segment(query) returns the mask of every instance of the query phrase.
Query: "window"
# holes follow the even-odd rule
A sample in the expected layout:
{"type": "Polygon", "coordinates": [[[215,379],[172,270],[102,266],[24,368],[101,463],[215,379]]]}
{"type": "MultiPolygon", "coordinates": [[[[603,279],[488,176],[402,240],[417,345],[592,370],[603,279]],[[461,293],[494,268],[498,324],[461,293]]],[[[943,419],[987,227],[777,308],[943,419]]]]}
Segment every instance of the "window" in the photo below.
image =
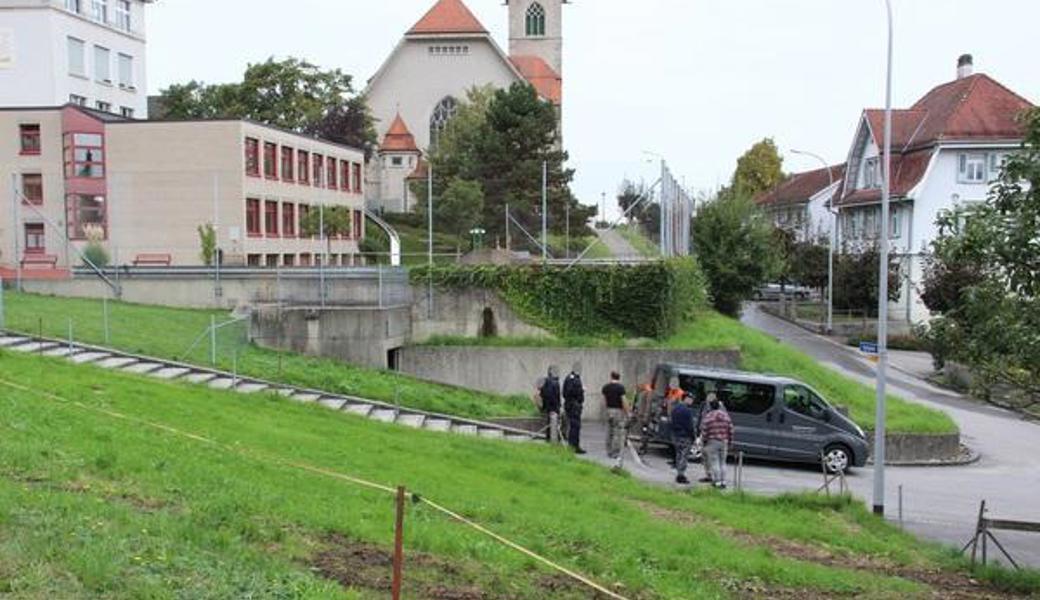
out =
{"type": "Polygon", "coordinates": [[[362,169],[360,164],[354,163],[352,164],[353,174],[353,181],[352,188],[355,194],[362,194],[362,169]]]}
{"type": "Polygon", "coordinates": [[[324,179],[323,175],[324,169],[324,157],[318,154],[313,154],[313,173],[312,184],[316,187],[324,187],[324,179]]]}
{"type": "Polygon", "coordinates": [[[453,118],[458,109],[458,103],[453,97],[449,96],[441,100],[435,108],[432,114],[430,122],[430,136],[431,144],[435,144],[440,134],[444,129],[449,121],[453,118]]]}
{"type": "Polygon", "coordinates": [[[897,210],[892,210],[890,217],[890,229],[889,233],[890,239],[899,239],[902,235],[901,229],[902,215],[901,211],[897,210]]]}
{"type": "Polygon", "coordinates": [[[285,254],[282,259],[283,261],[283,266],[290,267],[295,266],[295,255],[291,254],[285,254]]]}
{"type": "Polygon", "coordinates": [[[266,201],[265,204],[264,220],[265,226],[265,232],[267,237],[279,237],[278,206],[278,202],[274,201],[266,201]]]}
{"type": "Polygon", "coordinates": [[[828,412],[827,406],[818,396],[808,389],[801,386],[787,386],[784,391],[784,400],[786,407],[790,410],[814,419],[822,420],[828,412]]]}
{"type": "Polygon", "coordinates": [[[310,170],[309,163],[309,153],[302,150],[298,152],[297,160],[298,166],[298,182],[302,184],[309,184],[309,174],[310,170]]]}
{"type": "Polygon", "coordinates": [[[350,181],[350,163],[347,161],[340,161],[340,184],[342,191],[349,192],[351,188],[350,181]]]}
{"type": "Polygon", "coordinates": [[[109,49],[99,46],[94,46],[94,62],[95,80],[104,83],[111,83],[111,53],[109,49]]]}
{"type": "Polygon", "coordinates": [[[989,161],[989,177],[992,182],[999,179],[1007,156],[1006,154],[992,153],[988,155],[989,161]]]}
{"type": "Polygon", "coordinates": [[[133,119],[135,112],[133,108],[122,106],[120,109],[120,113],[122,117],[129,119],[133,119]]]}
{"type": "Polygon", "coordinates": [[[268,179],[277,179],[278,175],[277,164],[277,146],[275,143],[265,142],[264,147],[264,161],[263,165],[264,171],[264,176],[268,179]]]}
{"type": "Polygon", "coordinates": [[[70,94],[69,102],[76,105],[85,107],[87,103],[87,98],[85,97],[74,94],[70,94]]]}
{"type": "Polygon", "coordinates": [[[100,237],[105,237],[106,218],[105,197],[85,194],[75,194],[68,197],[68,208],[69,238],[82,240],[88,238],[88,232],[100,230],[100,237]]]}
{"type": "Polygon", "coordinates": [[[265,258],[265,266],[269,268],[274,268],[278,267],[279,258],[279,254],[268,254],[265,258]]]}
{"type": "Polygon", "coordinates": [[[708,393],[715,392],[719,400],[723,401],[728,411],[735,413],[756,414],[762,414],[772,408],[775,400],[775,388],[769,385],[709,379],[679,374],[679,387],[699,401],[706,399],[708,393]]]}
{"type": "Polygon", "coordinates": [[[108,23],[108,5],[107,0],[91,0],[92,11],[91,15],[94,20],[103,23],[108,23]]]}
{"type": "Polygon", "coordinates": [[[261,267],[261,256],[263,255],[257,254],[247,254],[247,267],[261,267]]]}
{"type": "Polygon", "coordinates": [[[391,158],[391,165],[397,167],[401,167],[403,164],[403,157],[397,156],[391,158]]]}
{"type": "Polygon", "coordinates": [[[130,0],[117,0],[115,8],[116,26],[120,29],[127,32],[131,32],[131,4],[130,0]]]}
{"type": "Polygon", "coordinates": [[[262,236],[260,214],[260,200],[251,198],[246,200],[246,229],[248,237],[258,237],[262,236]]]}
{"type": "Polygon", "coordinates": [[[879,165],[879,157],[867,158],[864,164],[864,169],[863,180],[864,182],[863,189],[870,189],[879,188],[881,184],[880,180],[879,165]]]}
{"type": "Polygon", "coordinates": [[[878,213],[877,209],[872,209],[864,212],[864,234],[867,239],[876,239],[878,235],[879,224],[878,213]]]}
{"type": "Polygon", "coordinates": [[[133,64],[133,56],[120,53],[118,56],[118,83],[121,88],[134,90],[133,64]]]}
{"type": "Polygon", "coordinates": [[[308,220],[310,212],[310,207],[307,205],[301,204],[297,207],[299,227],[299,235],[302,237],[314,237],[312,236],[306,236],[304,232],[305,230],[305,226],[308,220]]]}
{"type": "Polygon", "coordinates": [[[22,188],[23,202],[36,205],[43,205],[43,179],[41,174],[24,174],[22,177],[22,188]]]}
{"type": "Polygon", "coordinates": [[[257,178],[260,174],[259,159],[259,140],[252,138],[246,138],[245,143],[245,166],[246,174],[257,178]]]}
{"type": "Polygon", "coordinates": [[[102,134],[80,133],[65,134],[64,151],[65,174],[67,178],[101,178],[105,177],[104,158],[104,146],[102,134]]]}
{"type": "Polygon", "coordinates": [[[987,159],[985,154],[969,154],[965,153],[959,155],[959,172],[958,181],[961,183],[985,183],[987,176],[987,159]]]}
{"type": "Polygon", "coordinates": [[[19,126],[20,140],[20,153],[24,155],[37,155],[41,153],[41,130],[39,124],[24,124],[19,126]]]}
{"type": "Polygon", "coordinates": [[[96,102],[96,106],[97,110],[104,112],[112,112],[112,107],[111,103],[100,100],[96,102]]]}
{"type": "Polygon", "coordinates": [[[294,151],[291,147],[281,147],[281,167],[282,179],[285,181],[290,182],[294,181],[294,170],[295,166],[294,159],[294,151]]]}
{"type": "Polygon", "coordinates": [[[465,56],[469,54],[471,48],[467,45],[457,45],[447,46],[435,45],[428,48],[428,53],[433,56],[465,56]]]}
{"type": "Polygon", "coordinates": [[[301,253],[299,256],[299,262],[300,266],[307,267],[311,266],[312,261],[310,253],[301,253]]]}
{"type": "Polygon", "coordinates": [[[68,11],[79,14],[80,10],[80,0],[65,0],[65,7],[68,11]]]}
{"type": "Polygon", "coordinates": [[[526,35],[530,37],[538,37],[545,36],[546,28],[546,15],[544,7],[539,3],[536,2],[529,7],[526,14],[526,35]]]}
{"type": "Polygon", "coordinates": [[[296,237],[296,216],[294,203],[284,203],[282,207],[282,232],[284,237],[289,238],[296,237]]]}
{"type": "Polygon", "coordinates": [[[327,160],[327,168],[326,168],[328,183],[327,187],[330,189],[337,189],[338,185],[337,180],[337,160],[332,157],[328,157],[327,160]]]}
{"type": "Polygon", "coordinates": [[[41,254],[45,253],[46,244],[45,243],[45,226],[41,223],[28,223],[24,225],[25,243],[25,254],[41,254]]]}
{"type": "Polygon", "coordinates": [[[81,77],[86,77],[85,48],[85,43],[81,40],[71,37],[67,37],[68,71],[70,75],[81,77]]]}

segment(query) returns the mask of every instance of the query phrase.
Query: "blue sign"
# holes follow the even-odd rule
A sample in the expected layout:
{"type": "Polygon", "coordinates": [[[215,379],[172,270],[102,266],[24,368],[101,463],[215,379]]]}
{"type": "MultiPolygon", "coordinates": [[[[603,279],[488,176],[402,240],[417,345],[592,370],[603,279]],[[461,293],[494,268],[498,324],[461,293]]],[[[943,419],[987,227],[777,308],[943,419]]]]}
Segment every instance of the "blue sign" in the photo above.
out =
{"type": "Polygon", "coordinates": [[[870,342],[861,342],[859,346],[860,352],[867,354],[871,354],[875,355],[879,353],[878,344],[870,342]]]}

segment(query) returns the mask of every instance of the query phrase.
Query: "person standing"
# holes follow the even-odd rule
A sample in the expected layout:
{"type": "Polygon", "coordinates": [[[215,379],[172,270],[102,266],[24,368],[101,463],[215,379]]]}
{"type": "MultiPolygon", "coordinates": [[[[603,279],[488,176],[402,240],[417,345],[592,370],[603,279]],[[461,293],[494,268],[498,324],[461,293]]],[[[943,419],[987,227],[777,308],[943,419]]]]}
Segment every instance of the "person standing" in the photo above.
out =
{"type": "Polygon", "coordinates": [[[616,471],[621,469],[623,465],[623,452],[627,430],[627,422],[629,411],[629,407],[626,397],[626,389],[621,383],[621,376],[617,371],[613,371],[610,376],[610,381],[602,389],[602,394],[606,408],[608,424],[607,441],[608,456],[614,463],[613,467],[616,471]]]}
{"type": "Polygon", "coordinates": [[[581,376],[581,363],[574,363],[571,371],[564,381],[562,391],[564,402],[564,407],[567,423],[567,436],[570,447],[578,455],[586,454],[585,450],[581,448],[580,440],[583,406],[585,399],[585,391],[581,376]]]}
{"type": "Polygon", "coordinates": [[[696,435],[696,431],[692,406],[693,398],[689,395],[684,395],[681,400],[675,403],[671,415],[671,430],[675,454],[674,464],[677,472],[676,483],[682,485],[686,485],[690,483],[686,475],[689,457],[696,435]]]}
{"type": "Polygon", "coordinates": [[[546,419],[546,439],[551,443],[561,443],[560,428],[561,392],[559,377],[559,369],[555,365],[549,367],[547,376],[542,383],[538,393],[540,398],[542,411],[546,419]]]}
{"type": "Polygon", "coordinates": [[[701,421],[700,430],[704,443],[704,459],[708,461],[714,486],[719,489],[726,489],[725,470],[728,448],[733,439],[734,426],[728,413],[722,407],[722,403],[716,399],[711,401],[709,411],[701,421]]]}
{"type": "MultiPolygon", "coordinates": [[[[705,416],[710,412],[711,403],[717,400],[717,396],[715,392],[709,392],[701,403],[694,408],[695,413],[694,430],[697,436],[695,442],[695,446],[700,450],[702,466],[704,470],[704,476],[698,481],[701,483],[712,483],[713,481],[710,463],[706,457],[704,451],[704,440],[699,434],[701,426],[705,416]]],[[[721,409],[725,411],[724,405],[720,404],[721,409]]]]}

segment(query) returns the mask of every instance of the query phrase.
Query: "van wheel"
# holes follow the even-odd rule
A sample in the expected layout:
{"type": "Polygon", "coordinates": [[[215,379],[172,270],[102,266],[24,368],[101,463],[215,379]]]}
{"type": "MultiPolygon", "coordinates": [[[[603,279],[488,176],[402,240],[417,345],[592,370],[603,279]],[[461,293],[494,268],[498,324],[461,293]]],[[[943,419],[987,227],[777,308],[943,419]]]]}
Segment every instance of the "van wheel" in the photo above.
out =
{"type": "Polygon", "coordinates": [[[852,461],[851,451],[846,446],[839,444],[834,444],[826,448],[823,455],[823,464],[828,472],[834,474],[847,472],[852,461]]]}

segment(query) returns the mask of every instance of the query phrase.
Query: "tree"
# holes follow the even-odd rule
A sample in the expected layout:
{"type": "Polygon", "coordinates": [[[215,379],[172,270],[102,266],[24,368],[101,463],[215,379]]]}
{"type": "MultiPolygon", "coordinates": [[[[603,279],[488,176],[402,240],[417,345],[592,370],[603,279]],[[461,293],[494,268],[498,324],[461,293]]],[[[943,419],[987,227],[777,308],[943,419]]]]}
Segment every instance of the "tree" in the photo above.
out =
{"type": "Polygon", "coordinates": [[[747,194],[725,193],[717,196],[702,208],[694,221],[693,232],[695,251],[708,280],[714,307],[725,315],[739,316],[743,302],[752,298],[756,290],[779,272],[781,266],[776,249],[772,225],[747,194]]]}
{"type": "Polygon", "coordinates": [[[270,58],[266,62],[248,65],[241,82],[210,85],[194,80],[184,84],[175,84],[161,91],[159,102],[162,118],[181,119],[244,118],[302,133],[316,134],[335,142],[348,144],[369,151],[376,143],[375,131],[363,98],[354,94],[351,76],[337,69],[326,71],[308,62],[293,58],[280,61],[270,58]]]}
{"type": "Polygon", "coordinates": [[[329,206],[324,208],[315,207],[306,214],[300,221],[300,232],[306,237],[321,236],[323,231],[326,242],[326,252],[331,253],[331,242],[333,238],[352,235],[353,227],[353,218],[352,211],[346,206],[329,206]]]}
{"type": "Polygon", "coordinates": [[[215,262],[217,247],[217,240],[215,226],[211,223],[198,226],[197,230],[200,241],[200,257],[205,266],[212,266],[215,262]]]}
{"type": "MultiPolygon", "coordinates": [[[[441,229],[450,233],[461,239],[467,235],[470,230],[479,225],[482,217],[484,200],[484,193],[481,185],[477,182],[455,178],[449,184],[445,191],[434,203],[434,213],[435,221],[443,224],[441,229]]],[[[425,213],[426,204],[422,204],[419,211],[425,213]]]]}
{"type": "Polygon", "coordinates": [[[772,138],[766,138],[751,147],[737,162],[737,166],[730,187],[752,198],[761,192],[773,189],[783,181],[785,176],[782,168],[783,162],[776,145],[772,138]]]}
{"type": "MultiPolygon", "coordinates": [[[[876,315],[879,302],[879,286],[880,248],[876,244],[849,249],[835,256],[834,283],[834,306],[838,308],[861,310],[865,315],[876,315]]],[[[890,255],[888,288],[890,301],[897,301],[900,296],[900,266],[897,258],[890,255]]]]}

